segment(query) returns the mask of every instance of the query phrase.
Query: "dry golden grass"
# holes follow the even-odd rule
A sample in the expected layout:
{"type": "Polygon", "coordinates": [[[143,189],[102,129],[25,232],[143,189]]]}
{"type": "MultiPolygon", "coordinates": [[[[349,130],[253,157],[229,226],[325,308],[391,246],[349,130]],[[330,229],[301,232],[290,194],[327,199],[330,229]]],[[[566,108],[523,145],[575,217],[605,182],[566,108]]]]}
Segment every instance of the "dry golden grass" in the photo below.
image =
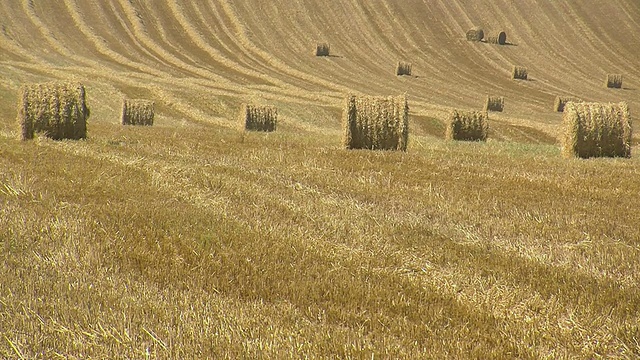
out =
{"type": "Polygon", "coordinates": [[[549,93],[575,93],[603,100],[627,100],[632,110],[640,104],[635,91],[610,92],[601,82],[584,81],[586,68],[626,69],[633,78],[639,47],[619,45],[637,43],[640,9],[633,0],[598,1],[598,12],[586,11],[588,0],[570,3],[497,0],[489,6],[469,6],[470,0],[440,2],[358,1],[240,1],[115,0],[111,1],[0,1],[0,18],[9,35],[0,37],[0,276],[0,359],[639,359],[640,260],[638,159],[564,160],[556,140],[561,129],[557,114],[549,111],[549,93]],[[92,114],[87,141],[18,141],[14,119],[19,84],[69,78],[85,83],[92,114]],[[411,142],[405,151],[345,151],[340,140],[340,100],[348,94],[409,94],[411,101],[411,142]],[[445,108],[473,108],[479,94],[500,94],[510,99],[509,113],[492,115],[490,142],[478,143],[443,142],[445,108]],[[475,48],[455,34],[472,19],[492,19],[492,25],[517,30],[519,38],[533,40],[519,46],[475,48]],[[283,116],[276,133],[238,132],[239,100],[272,103],[283,116]],[[117,126],[122,97],[155,99],[157,112],[154,127],[117,126]],[[541,80],[526,87],[494,75],[499,65],[526,60],[541,80]],[[346,56],[323,62],[311,54],[314,39],[330,39],[346,56]],[[393,59],[413,59],[421,77],[393,80],[393,59]]]}
{"type": "Polygon", "coordinates": [[[465,141],[486,141],[488,134],[489,127],[488,124],[488,117],[486,112],[453,110],[450,114],[446,122],[445,139],[465,141]]]}
{"type": "Polygon", "coordinates": [[[492,96],[487,96],[485,103],[484,110],[487,111],[502,112],[504,109],[504,97],[492,96]]]}
{"type": "Polygon", "coordinates": [[[153,101],[138,99],[123,99],[121,122],[122,125],[143,125],[150,126],[154,124],[155,110],[155,104],[153,101]]]}
{"type": "Polygon", "coordinates": [[[208,125],[200,128],[158,127],[149,132],[97,122],[87,142],[0,142],[0,279],[0,358],[54,358],[59,355],[74,358],[323,358],[493,358],[636,357],[640,352],[637,344],[640,296],[635,289],[640,278],[636,212],[618,210],[635,206],[639,190],[635,175],[637,161],[564,162],[557,147],[496,142],[479,145],[416,138],[408,152],[343,151],[332,136],[281,132],[268,137],[249,132],[240,143],[235,132],[208,125]]]}
{"type": "Polygon", "coordinates": [[[565,105],[563,117],[563,130],[561,141],[564,156],[585,158],[596,157],[631,157],[632,125],[627,103],[612,104],[592,103],[578,103],[570,102],[565,105]]]}
{"type": "Polygon", "coordinates": [[[406,95],[386,98],[378,97],[358,97],[350,94],[345,100],[342,119],[343,137],[343,146],[348,149],[393,150],[406,151],[408,142],[409,128],[409,109],[406,95]]]}
{"type": "Polygon", "coordinates": [[[89,111],[86,105],[85,90],[84,85],[76,83],[55,82],[41,84],[25,85],[21,87],[18,99],[17,114],[20,137],[23,140],[33,139],[36,133],[41,133],[45,136],[56,140],[67,139],[86,139],[87,127],[87,119],[89,115],[89,111]]]}
{"type": "Polygon", "coordinates": [[[526,67],[518,66],[513,66],[512,69],[512,73],[511,78],[515,80],[527,80],[528,78],[528,71],[526,67]]]}

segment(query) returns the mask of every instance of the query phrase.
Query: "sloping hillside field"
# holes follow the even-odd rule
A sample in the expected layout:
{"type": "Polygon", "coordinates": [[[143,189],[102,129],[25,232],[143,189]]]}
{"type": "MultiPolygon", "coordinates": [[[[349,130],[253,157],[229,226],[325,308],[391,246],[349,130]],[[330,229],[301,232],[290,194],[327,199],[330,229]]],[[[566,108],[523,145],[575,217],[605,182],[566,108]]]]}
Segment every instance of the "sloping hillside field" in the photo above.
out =
{"type": "Polygon", "coordinates": [[[0,359],[255,359],[437,359],[640,358],[640,152],[637,132],[629,135],[640,108],[640,2],[636,0],[496,1],[454,0],[200,0],[4,0],[0,6],[0,359]],[[580,142],[596,155],[614,148],[621,157],[574,158],[560,140],[580,142]],[[567,104],[571,127],[564,126],[558,96],[602,105],[567,104]],[[483,112],[488,95],[495,98],[495,111],[483,112]],[[487,141],[454,141],[455,136],[487,141]],[[33,86],[54,81],[64,85],[33,86]]]}

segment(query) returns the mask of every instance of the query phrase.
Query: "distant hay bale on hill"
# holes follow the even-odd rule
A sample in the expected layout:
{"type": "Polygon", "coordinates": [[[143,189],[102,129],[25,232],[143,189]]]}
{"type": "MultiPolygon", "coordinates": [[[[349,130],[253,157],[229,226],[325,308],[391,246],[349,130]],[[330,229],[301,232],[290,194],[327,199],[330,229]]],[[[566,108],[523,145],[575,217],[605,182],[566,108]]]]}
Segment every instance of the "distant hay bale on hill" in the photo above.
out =
{"type": "Polygon", "coordinates": [[[502,112],[504,109],[504,99],[503,97],[491,96],[487,96],[487,97],[484,109],[487,111],[502,112]]]}
{"type": "Polygon", "coordinates": [[[470,41],[474,41],[478,42],[482,41],[484,37],[484,33],[483,29],[479,28],[478,26],[467,31],[466,36],[467,40],[470,41]]]}
{"type": "Polygon", "coordinates": [[[506,32],[502,31],[497,34],[486,37],[486,42],[489,43],[494,44],[505,45],[506,43],[506,32]]]}
{"type": "Polygon", "coordinates": [[[329,56],[330,54],[330,45],[327,43],[319,43],[318,45],[317,43],[315,55],[318,56],[329,56]]]}
{"type": "Polygon", "coordinates": [[[608,74],[607,76],[606,83],[606,87],[609,88],[622,88],[623,76],[620,74],[608,74]]]}
{"type": "Polygon", "coordinates": [[[240,117],[241,124],[245,130],[252,131],[257,131],[272,132],[276,130],[278,113],[276,108],[272,106],[260,106],[245,104],[243,104],[241,108],[240,117]]]}
{"type": "Polygon", "coordinates": [[[343,144],[346,149],[396,150],[406,151],[408,142],[409,126],[409,109],[406,95],[394,97],[357,97],[353,95],[348,95],[343,112],[343,144]]]}
{"type": "Polygon", "coordinates": [[[560,96],[556,96],[554,103],[553,111],[558,112],[563,112],[566,104],[569,102],[581,102],[581,100],[573,97],[560,96]]]}
{"type": "Polygon", "coordinates": [[[396,75],[400,76],[405,75],[411,75],[412,73],[412,64],[407,62],[399,61],[397,64],[396,71],[396,75]]]}
{"type": "Polygon", "coordinates": [[[631,143],[632,133],[631,120],[627,103],[623,102],[615,104],[607,103],[582,103],[570,102],[565,105],[563,117],[563,133],[561,138],[562,152],[565,157],[578,157],[582,158],[599,157],[631,157],[631,143]]]}
{"type": "Polygon", "coordinates": [[[513,66],[512,71],[512,79],[517,80],[527,80],[528,76],[528,71],[526,67],[518,66],[513,66]]]}
{"type": "Polygon", "coordinates": [[[155,113],[154,108],[154,102],[152,101],[137,99],[123,99],[122,116],[122,125],[147,125],[149,126],[153,125],[155,113]]]}
{"type": "Polygon", "coordinates": [[[46,136],[55,140],[68,139],[86,139],[87,125],[87,119],[90,113],[86,105],[86,96],[85,87],[79,83],[55,82],[50,83],[27,85],[22,86],[20,90],[17,119],[20,129],[20,138],[24,140],[33,139],[36,133],[42,133],[46,136]]]}
{"type": "Polygon", "coordinates": [[[445,138],[450,140],[469,141],[486,141],[488,134],[488,116],[486,112],[476,111],[469,111],[453,110],[450,114],[446,123],[445,138]]]}

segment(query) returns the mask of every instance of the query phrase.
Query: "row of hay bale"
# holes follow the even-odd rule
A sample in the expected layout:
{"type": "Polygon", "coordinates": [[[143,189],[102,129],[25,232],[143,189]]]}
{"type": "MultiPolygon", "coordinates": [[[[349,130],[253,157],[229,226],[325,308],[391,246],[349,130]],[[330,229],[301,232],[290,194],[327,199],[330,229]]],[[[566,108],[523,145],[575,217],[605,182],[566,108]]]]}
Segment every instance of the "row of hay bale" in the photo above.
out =
{"type": "MultiPolygon", "coordinates": [[[[568,158],[575,157],[583,158],[600,157],[631,157],[631,150],[632,130],[631,119],[627,103],[590,103],[569,101],[564,105],[563,122],[563,131],[560,140],[563,156],[568,158]]],[[[447,120],[445,138],[450,140],[473,141],[486,141],[488,134],[488,119],[487,112],[453,110],[447,120]]]]}
{"type": "MultiPolygon", "coordinates": [[[[564,156],[582,158],[606,156],[615,157],[631,157],[631,117],[626,103],[610,104],[581,102],[577,99],[558,96],[553,107],[557,111],[563,110],[563,132],[560,138],[564,156]]],[[[23,86],[20,92],[18,112],[21,139],[33,139],[35,132],[54,139],[86,139],[87,122],[90,112],[86,103],[86,91],[81,83],[49,83],[23,86]]],[[[375,97],[348,95],[343,111],[343,146],[348,149],[396,150],[406,151],[409,132],[409,108],[406,95],[394,97],[375,97]]],[[[484,111],[471,111],[453,110],[446,120],[445,138],[453,140],[474,141],[486,141],[488,134],[488,111],[503,111],[505,98],[488,96],[484,111]]],[[[278,114],[276,107],[243,104],[240,113],[240,120],[244,130],[275,132],[278,114]]],[[[150,101],[125,99],[123,103],[122,125],[153,125],[154,103],[150,101]]]]}
{"type": "MultiPolygon", "coordinates": [[[[564,106],[563,123],[563,130],[560,140],[563,156],[569,157],[591,158],[589,157],[630,157],[632,132],[631,119],[627,103],[589,103],[573,101],[576,99],[558,98],[556,106],[564,106]]],[[[394,98],[358,97],[351,95],[347,98],[343,112],[343,146],[348,149],[397,150],[406,151],[408,141],[409,127],[408,105],[406,95],[394,98]]],[[[468,111],[453,109],[445,121],[445,138],[449,140],[466,141],[486,141],[489,134],[488,111],[468,111]]],[[[495,103],[504,102],[495,99],[495,103]]]]}
{"type": "MultiPolygon", "coordinates": [[[[408,76],[412,75],[412,64],[408,62],[404,61],[398,61],[396,65],[395,71],[396,75],[401,76],[408,76]]],[[[327,43],[317,43],[315,51],[315,56],[320,57],[326,57],[330,56],[330,45],[327,43]]]]}
{"type": "MultiPolygon", "coordinates": [[[[84,85],[80,83],[64,82],[53,82],[49,83],[24,85],[20,89],[17,116],[20,138],[24,140],[34,139],[36,132],[55,140],[70,139],[77,140],[87,138],[87,120],[90,114],[86,101],[86,91],[84,85]]],[[[245,129],[260,131],[275,131],[277,120],[277,112],[274,107],[266,106],[243,105],[241,109],[241,121],[245,129]]],[[[155,116],[155,102],[142,99],[125,99],[122,104],[121,125],[138,125],[149,126],[153,125],[155,116]]]]}
{"type": "Polygon", "coordinates": [[[479,27],[475,27],[467,31],[466,36],[468,41],[480,42],[484,42],[492,44],[505,45],[507,44],[507,37],[506,32],[502,31],[497,32],[497,33],[485,36],[486,35],[483,29],[479,27]]]}

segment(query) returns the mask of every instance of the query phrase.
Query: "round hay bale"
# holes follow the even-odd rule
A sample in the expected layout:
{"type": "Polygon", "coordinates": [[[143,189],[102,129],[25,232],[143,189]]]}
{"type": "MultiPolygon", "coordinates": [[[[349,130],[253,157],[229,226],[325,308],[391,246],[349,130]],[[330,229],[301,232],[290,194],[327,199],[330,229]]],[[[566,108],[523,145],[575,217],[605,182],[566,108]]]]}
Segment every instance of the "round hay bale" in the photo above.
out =
{"type": "Polygon", "coordinates": [[[24,140],[33,139],[35,133],[41,133],[54,140],[69,139],[85,139],[87,131],[87,122],[90,112],[86,104],[86,92],[83,84],[70,82],[53,82],[49,83],[23,85],[20,91],[18,107],[18,121],[20,129],[20,138],[24,140]]]}
{"type": "Polygon", "coordinates": [[[240,122],[243,129],[249,131],[254,131],[271,132],[276,131],[278,114],[276,107],[267,105],[263,106],[262,105],[242,104],[240,112],[240,122]]]}
{"type": "Polygon", "coordinates": [[[484,37],[484,33],[483,29],[479,28],[478,26],[467,31],[466,36],[467,40],[470,41],[474,41],[478,42],[482,41],[484,37]]]}
{"type": "Polygon", "coordinates": [[[581,158],[600,157],[631,157],[631,147],[632,133],[631,120],[627,103],[584,103],[568,102],[565,106],[563,116],[563,132],[561,136],[562,152],[565,157],[577,157],[581,158]]]}
{"type": "Polygon", "coordinates": [[[152,126],[154,121],[155,113],[155,106],[153,101],[138,99],[123,99],[122,113],[121,120],[122,125],[141,125],[152,126]]]}
{"type": "Polygon", "coordinates": [[[394,97],[374,97],[349,95],[346,99],[343,112],[342,124],[343,128],[343,146],[347,149],[393,150],[406,151],[407,147],[409,130],[409,109],[406,95],[394,97]]]}
{"type": "Polygon", "coordinates": [[[471,111],[453,110],[450,114],[446,121],[445,138],[449,140],[466,141],[486,141],[488,134],[488,116],[486,111],[471,111]]]}
{"type": "Polygon", "coordinates": [[[503,31],[501,31],[498,35],[498,44],[501,45],[505,45],[506,43],[506,33],[503,31]]]}

